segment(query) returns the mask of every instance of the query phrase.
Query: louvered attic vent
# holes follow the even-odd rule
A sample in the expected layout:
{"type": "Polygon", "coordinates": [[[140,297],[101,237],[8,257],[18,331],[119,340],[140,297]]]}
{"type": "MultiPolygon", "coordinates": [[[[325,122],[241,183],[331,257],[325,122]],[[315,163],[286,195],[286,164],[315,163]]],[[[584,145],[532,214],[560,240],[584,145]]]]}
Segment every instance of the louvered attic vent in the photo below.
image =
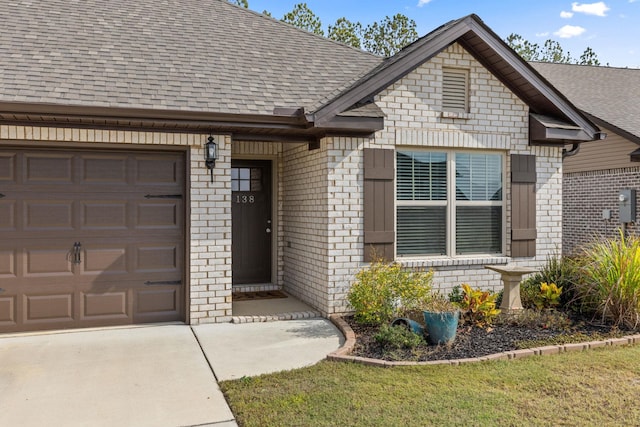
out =
{"type": "Polygon", "coordinates": [[[468,88],[468,72],[467,70],[443,68],[442,72],[443,80],[442,107],[443,111],[456,112],[468,112],[468,104],[467,100],[468,88]]]}

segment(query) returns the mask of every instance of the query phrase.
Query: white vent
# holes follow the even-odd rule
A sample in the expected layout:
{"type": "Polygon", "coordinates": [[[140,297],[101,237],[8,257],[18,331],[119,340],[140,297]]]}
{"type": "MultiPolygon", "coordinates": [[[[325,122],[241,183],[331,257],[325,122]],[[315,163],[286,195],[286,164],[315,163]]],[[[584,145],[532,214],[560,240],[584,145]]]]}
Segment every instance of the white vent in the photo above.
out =
{"type": "Polygon", "coordinates": [[[468,70],[452,69],[443,68],[442,74],[443,76],[442,91],[442,105],[443,111],[464,112],[468,112],[467,92],[468,94],[468,70]]]}

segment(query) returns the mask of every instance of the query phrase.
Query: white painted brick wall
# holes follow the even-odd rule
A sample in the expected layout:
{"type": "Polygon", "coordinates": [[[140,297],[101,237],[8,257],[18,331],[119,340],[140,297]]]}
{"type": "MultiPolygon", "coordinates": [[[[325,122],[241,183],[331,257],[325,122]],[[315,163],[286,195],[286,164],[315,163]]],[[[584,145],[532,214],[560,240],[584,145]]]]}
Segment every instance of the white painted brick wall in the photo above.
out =
{"type": "MultiPolygon", "coordinates": [[[[368,146],[387,148],[399,146],[408,147],[455,148],[487,150],[498,150],[506,156],[507,172],[510,168],[509,154],[536,154],[538,178],[537,190],[537,254],[535,258],[511,259],[506,257],[465,259],[437,261],[427,259],[403,261],[408,265],[435,269],[434,287],[445,292],[462,283],[469,283],[473,286],[497,290],[502,286],[498,274],[483,268],[485,264],[513,262],[530,267],[540,266],[551,255],[559,254],[561,250],[562,178],[561,150],[555,147],[528,147],[528,107],[459,45],[455,44],[378,95],[376,101],[386,114],[384,130],[380,131],[369,141],[345,138],[329,139],[329,178],[331,201],[329,207],[330,221],[329,274],[330,313],[349,310],[344,299],[356,272],[363,267],[362,180],[361,174],[357,184],[353,186],[351,170],[355,163],[362,165],[361,148],[368,146]],[[442,66],[464,67],[470,69],[470,109],[463,119],[441,117],[441,84],[442,66]],[[348,211],[352,215],[357,212],[359,218],[336,216],[340,202],[348,197],[353,202],[348,211]],[[340,239],[345,233],[354,240],[349,259],[345,258],[340,239]],[[342,188],[344,193],[342,197],[338,194],[342,188]]],[[[510,236],[510,185],[507,173],[505,209],[507,221],[507,236],[510,236]]],[[[511,251],[508,238],[506,252],[511,251]]]]}

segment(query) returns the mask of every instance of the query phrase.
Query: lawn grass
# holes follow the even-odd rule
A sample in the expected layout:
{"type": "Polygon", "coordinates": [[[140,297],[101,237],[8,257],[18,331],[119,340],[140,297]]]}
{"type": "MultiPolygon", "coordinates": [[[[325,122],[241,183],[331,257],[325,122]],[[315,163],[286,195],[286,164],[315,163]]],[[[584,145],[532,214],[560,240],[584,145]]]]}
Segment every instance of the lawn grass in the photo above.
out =
{"type": "Polygon", "coordinates": [[[573,426],[640,425],[640,406],[636,403],[640,392],[640,346],[610,348],[509,361],[497,361],[455,366],[422,366],[382,368],[350,363],[325,361],[308,368],[275,374],[220,383],[240,426],[451,426],[474,426],[569,425],[573,426]]]}

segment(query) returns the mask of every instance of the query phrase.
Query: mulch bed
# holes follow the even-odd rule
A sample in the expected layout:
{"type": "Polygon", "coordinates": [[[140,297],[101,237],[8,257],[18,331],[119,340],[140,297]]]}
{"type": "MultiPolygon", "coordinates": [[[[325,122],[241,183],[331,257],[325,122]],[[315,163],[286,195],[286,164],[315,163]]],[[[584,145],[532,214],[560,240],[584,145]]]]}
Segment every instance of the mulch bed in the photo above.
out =
{"type": "MultiPolygon", "coordinates": [[[[605,325],[599,325],[583,319],[575,319],[570,329],[553,329],[538,327],[529,327],[500,324],[487,328],[464,326],[458,328],[456,338],[452,344],[436,346],[425,343],[413,349],[406,349],[387,351],[375,341],[374,336],[379,328],[360,325],[354,321],[353,316],[343,318],[353,330],[356,336],[356,346],[350,355],[392,361],[418,361],[449,360],[480,357],[498,353],[526,348],[532,348],[541,345],[535,340],[553,340],[553,345],[574,342],[581,342],[619,337],[624,336],[625,332],[613,327],[605,325]]],[[[543,345],[552,345],[549,342],[543,345]]]]}

